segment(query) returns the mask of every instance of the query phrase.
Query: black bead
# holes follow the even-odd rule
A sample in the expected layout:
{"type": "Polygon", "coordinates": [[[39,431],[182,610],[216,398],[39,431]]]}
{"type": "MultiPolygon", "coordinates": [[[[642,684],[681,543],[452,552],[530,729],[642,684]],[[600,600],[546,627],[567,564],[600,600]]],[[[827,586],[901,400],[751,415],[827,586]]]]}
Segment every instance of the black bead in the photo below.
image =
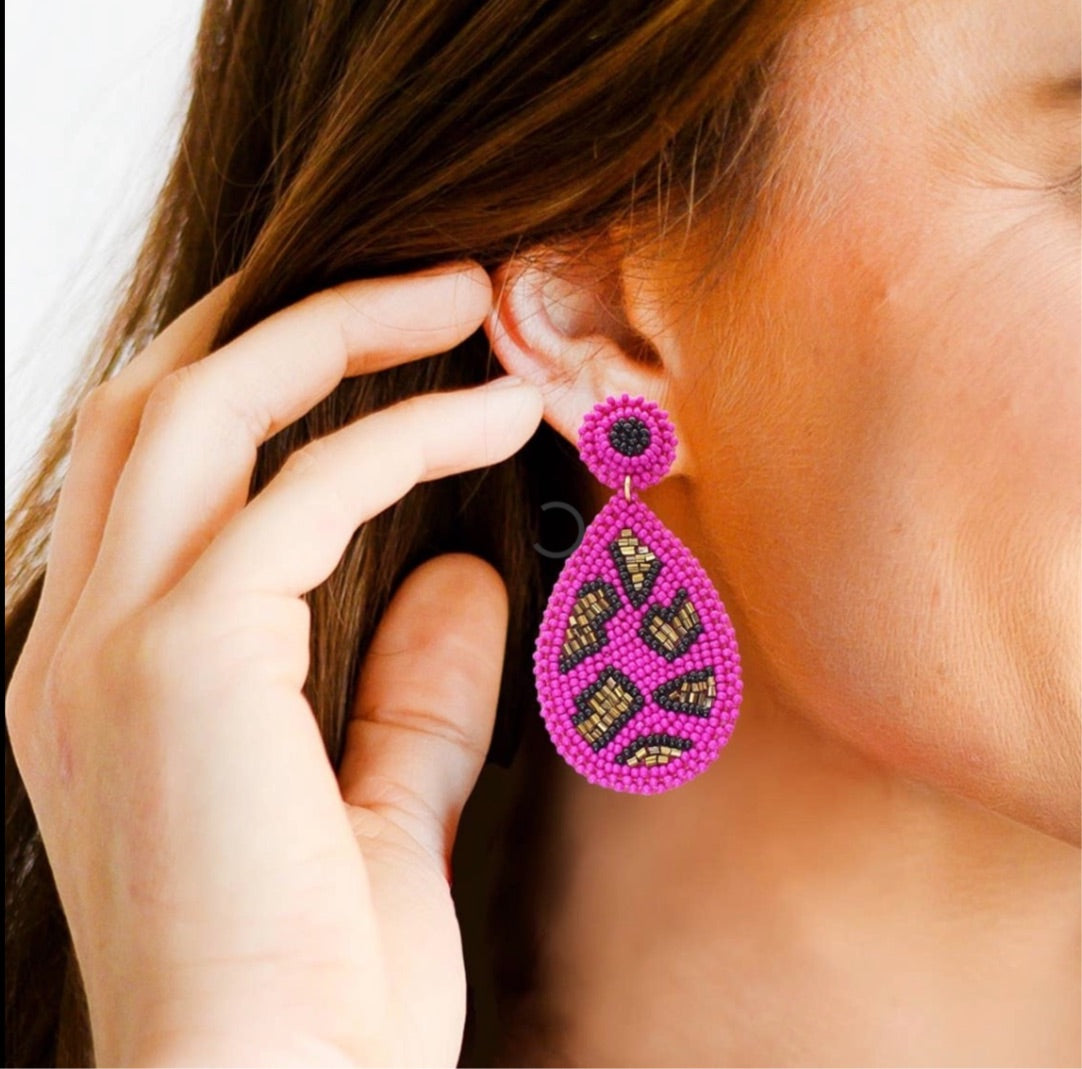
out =
{"type": "Polygon", "coordinates": [[[629,457],[635,457],[641,455],[649,448],[651,441],[651,432],[647,425],[640,419],[633,417],[628,417],[615,421],[609,431],[608,439],[612,448],[622,455],[629,457]]]}

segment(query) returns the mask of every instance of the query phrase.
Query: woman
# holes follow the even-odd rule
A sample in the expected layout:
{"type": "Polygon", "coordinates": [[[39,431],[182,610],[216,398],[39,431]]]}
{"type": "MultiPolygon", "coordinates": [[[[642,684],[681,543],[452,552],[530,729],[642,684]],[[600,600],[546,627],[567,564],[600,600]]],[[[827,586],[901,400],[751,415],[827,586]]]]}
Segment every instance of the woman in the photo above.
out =
{"type": "Polygon", "coordinates": [[[1078,7],[1067,2],[702,2],[212,3],[203,18],[183,140],[123,306],[74,416],[58,427],[13,519],[8,647],[8,1065],[87,1063],[112,1064],[441,1064],[468,1063],[575,1065],[1066,1065],[1078,1062],[1078,7]],[[555,760],[534,715],[528,656],[563,531],[538,524],[552,501],[588,514],[604,501],[567,444],[594,404],[624,392],[664,403],[680,436],[677,468],[646,500],[708,568],[741,641],[746,691],[737,731],[714,767],[679,791],[638,798],[591,787],[555,760]],[[498,766],[486,770],[451,860],[457,822],[489,746],[498,766]]]}

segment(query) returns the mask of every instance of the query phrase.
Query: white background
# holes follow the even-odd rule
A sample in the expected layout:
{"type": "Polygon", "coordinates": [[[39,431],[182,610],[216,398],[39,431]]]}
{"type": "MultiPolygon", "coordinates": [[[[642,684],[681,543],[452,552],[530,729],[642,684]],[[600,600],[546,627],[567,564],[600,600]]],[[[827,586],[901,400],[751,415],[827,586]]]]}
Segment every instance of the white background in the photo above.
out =
{"type": "Polygon", "coordinates": [[[162,181],[179,118],[201,3],[192,0],[8,0],[5,18],[5,123],[6,213],[5,310],[6,389],[5,468],[6,500],[10,501],[13,480],[35,450],[64,388],[103,319],[116,283],[132,260],[158,183],[162,181]]]}

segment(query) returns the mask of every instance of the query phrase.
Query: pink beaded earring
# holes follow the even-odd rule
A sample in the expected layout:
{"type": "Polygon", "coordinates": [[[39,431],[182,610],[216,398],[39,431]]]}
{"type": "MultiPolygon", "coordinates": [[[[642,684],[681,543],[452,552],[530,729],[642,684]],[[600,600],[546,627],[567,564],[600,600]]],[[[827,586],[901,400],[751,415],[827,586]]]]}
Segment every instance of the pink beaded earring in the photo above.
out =
{"type": "Polygon", "coordinates": [[[699,562],[638,497],[636,492],[660,482],[675,459],[676,436],[668,416],[656,403],[626,396],[600,403],[586,416],[579,433],[580,457],[602,483],[617,490],[587,529],[579,547],[566,562],[547,603],[534,655],[535,677],[542,714],[554,744],[566,761],[592,783],[620,791],[649,794],[673,789],[706,770],[732,733],[742,694],[739,650],[725,607],[699,562]]]}

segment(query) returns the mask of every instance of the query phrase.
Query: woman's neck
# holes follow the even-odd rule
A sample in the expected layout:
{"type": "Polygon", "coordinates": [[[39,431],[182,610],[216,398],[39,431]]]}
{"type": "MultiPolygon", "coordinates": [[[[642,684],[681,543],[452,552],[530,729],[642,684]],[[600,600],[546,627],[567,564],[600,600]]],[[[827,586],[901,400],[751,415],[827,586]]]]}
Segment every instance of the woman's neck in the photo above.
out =
{"type": "Polygon", "coordinates": [[[601,791],[568,773],[557,780],[562,831],[555,892],[540,923],[546,935],[539,994],[529,1017],[548,1022],[533,1064],[592,1065],[1076,1065],[1079,1057],[1079,855],[1076,849],[967,803],[891,776],[748,689],[739,726],[715,767],[672,794],[643,799],[601,791]]]}

